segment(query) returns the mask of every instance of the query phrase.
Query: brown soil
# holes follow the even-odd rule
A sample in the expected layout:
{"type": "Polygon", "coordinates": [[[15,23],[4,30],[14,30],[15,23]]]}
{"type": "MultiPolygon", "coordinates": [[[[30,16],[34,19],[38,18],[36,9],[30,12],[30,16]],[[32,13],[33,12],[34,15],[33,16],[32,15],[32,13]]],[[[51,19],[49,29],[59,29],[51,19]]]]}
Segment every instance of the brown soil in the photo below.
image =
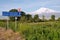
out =
{"type": "Polygon", "coordinates": [[[14,32],[10,29],[6,30],[5,28],[0,27],[0,40],[23,40],[25,39],[21,36],[23,35],[21,35],[17,32],[14,32]]]}

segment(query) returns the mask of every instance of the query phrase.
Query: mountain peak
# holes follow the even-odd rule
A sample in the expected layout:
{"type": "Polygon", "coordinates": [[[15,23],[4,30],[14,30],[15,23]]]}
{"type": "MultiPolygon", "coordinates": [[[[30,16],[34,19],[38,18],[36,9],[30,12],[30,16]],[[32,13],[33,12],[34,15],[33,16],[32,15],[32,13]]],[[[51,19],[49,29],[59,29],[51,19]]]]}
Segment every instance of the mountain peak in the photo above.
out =
{"type": "Polygon", "coordinates": [[[48,19],[52,16],[50,15],[55,15],[56,18],[60,17],[60,11],[56,11],[49,8],[45,8],[43,7],[35,11],[28,13],[31,14],[33,16],[36,14],[38,14],[40,19],[41,17],[42,19],[42,15],[44,15],[46,19],[48,19]]]}
{"type": "Polygon", "coordinates": [[[51,9],[42,7],[42,8],[39,9],[31,13],[37,14],[46,13],[52,13],[57,11],[51,9]]]}

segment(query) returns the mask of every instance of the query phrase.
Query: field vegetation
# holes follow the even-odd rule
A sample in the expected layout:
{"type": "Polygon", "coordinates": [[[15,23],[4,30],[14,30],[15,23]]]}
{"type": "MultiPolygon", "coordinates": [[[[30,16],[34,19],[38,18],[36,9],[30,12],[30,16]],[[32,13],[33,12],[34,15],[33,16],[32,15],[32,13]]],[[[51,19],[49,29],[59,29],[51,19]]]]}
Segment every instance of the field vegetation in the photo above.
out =
{"type": "MultiPolygon", "coordinates": [[[[26,39],[24,40],[60,40],[60,19],[59,17],[56,21],[55,19],[55,15],[53,15],[52,14],[51,19],[48,20],[44,18],[46,17],[43,15],[41,20],[37,14],[33,16],[35,17],[32,18],[32,15],[28,14],[25,14],[22,10],[21,15],[21,17],[17,17],[17,27],[15,27],[15,21],[14,23],[15,19],[14,18],[16,17],[9,17],[10,19],[8,25],[9,23],[8,28],[7,27],[7,23],[6,20],[4,21],[5,20],[1,21],[0,19],[0,27],[3,27],[7,29],[9,29],[7,28],[11,29],[15,32],[17,32],[22,33],[24,38],[26,39]]],[[[17,12],[17,10],[15,9],[13,9],[8,12],[17,12]]]]}
{"type": "MultiPolygon", "coordinates": [[[[18,25],[16,29],[15,30],[14,22],[10,22],[9,27],[11,29],[14,31],[19,32],[23,34],[25,39],[28,40],[60,40],[60,22],[59,21],[55,21],[53,22],[45,22],[33,23],[18,23],[18,25]]],[[[0,22],[0,26],[2,27],[6,27],[6,23],[2,22],[0,22]]]]}

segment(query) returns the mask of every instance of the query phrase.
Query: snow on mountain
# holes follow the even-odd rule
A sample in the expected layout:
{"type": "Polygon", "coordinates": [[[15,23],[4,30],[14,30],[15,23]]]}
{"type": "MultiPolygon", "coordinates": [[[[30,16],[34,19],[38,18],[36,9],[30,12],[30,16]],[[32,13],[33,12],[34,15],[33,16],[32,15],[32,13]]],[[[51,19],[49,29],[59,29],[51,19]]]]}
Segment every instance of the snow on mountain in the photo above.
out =
{"type": "Polygon", "coordinates": [[[43,7],[35,11],[30,13],[31,14],[37,14],[48,13],[53,13],[57,11],[47,8],[43,8],[43,7]]]}
{"type": "Polygon", "coordinates": [[[32,15],[38,14],[41,19],[43,14],[47,19],[51,17],[51,15],[55,15],[57,19],[59,16],[60,18],[60,11],[56,11],[48,8],[43,8],[43,7],[33,12],[28,13],[32,15]]]}

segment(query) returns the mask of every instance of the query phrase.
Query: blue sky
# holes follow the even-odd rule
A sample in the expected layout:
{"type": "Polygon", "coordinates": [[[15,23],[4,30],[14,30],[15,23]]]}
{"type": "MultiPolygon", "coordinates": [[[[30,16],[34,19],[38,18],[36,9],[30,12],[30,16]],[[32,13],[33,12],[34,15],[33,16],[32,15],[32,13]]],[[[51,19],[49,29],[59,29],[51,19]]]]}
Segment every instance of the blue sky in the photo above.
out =
{"type": "Polygon", "coordinates": [[[60,0],[0,0],[0,13],[3,11],[9,11],[11,9],[17,8],[15,9],[21,8],[23,11],[30,12],[34,11],[42,7],[44,7],[52,9],[58,11],[60,11],[60,0]]]}

